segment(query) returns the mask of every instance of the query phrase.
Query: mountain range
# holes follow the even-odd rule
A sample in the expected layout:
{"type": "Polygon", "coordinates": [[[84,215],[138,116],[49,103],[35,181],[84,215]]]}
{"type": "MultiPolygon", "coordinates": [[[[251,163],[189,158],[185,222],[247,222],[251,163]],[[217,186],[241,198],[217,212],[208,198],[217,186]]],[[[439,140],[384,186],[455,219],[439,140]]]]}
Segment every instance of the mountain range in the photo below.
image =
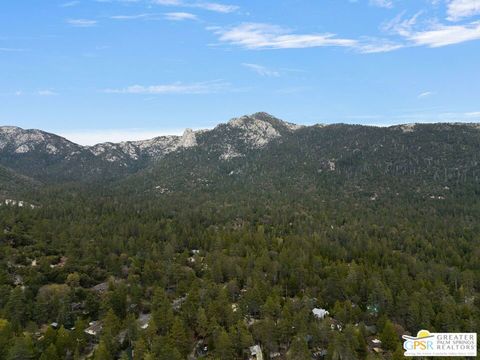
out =
{"type": "Polygon", "coordinates": [[[233,119],[212,129],[195,131],[187,129],[182,136],[162,136],[147,140],[116,143],[103,143],[92,146],[78,145],[60,136],[39,130],[27,130],[10,126],[0,127],[0,197],[14,197],[31,190],[67,184],[80,184],[98,189],[99,186],[124,192],[127,187],[131,193],[163,195],[174,192],[197,191],[230,191],[235,187],[261,189],[265,191],[300,190],[321,184],[327,188],[339,185],[367,192],[371,198],[375,193],[393,187],[400,189],[410,185],[433,196],[443,196],[444,190],[457,184],[478,183],[480,175],[480,126],[476,124],[414,124],[383,127],[338,124],[303,126],[286,122],[266,113],[256,113],[233,119]]]}

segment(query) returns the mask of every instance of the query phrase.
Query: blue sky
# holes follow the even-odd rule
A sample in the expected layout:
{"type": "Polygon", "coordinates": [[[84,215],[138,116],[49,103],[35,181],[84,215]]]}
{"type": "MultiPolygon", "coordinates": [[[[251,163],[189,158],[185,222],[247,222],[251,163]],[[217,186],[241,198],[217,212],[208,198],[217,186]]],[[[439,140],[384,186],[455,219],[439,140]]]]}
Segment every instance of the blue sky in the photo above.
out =
{"type": "Polygon", "coordinates": [[[342,122],[383,125],[416,122],[452,121],[480,122],[480,0],[243,0],[221,1],[197,0],[19,0],[1,2],[0,14],[0,124],[42,129],[59,133],[81,143],[93,143],[98,141],[146,138],[159,134],[178,133],[185,128],[208,128],[236,116],[264,110],[286,120],[302,124],[342,122]]]}

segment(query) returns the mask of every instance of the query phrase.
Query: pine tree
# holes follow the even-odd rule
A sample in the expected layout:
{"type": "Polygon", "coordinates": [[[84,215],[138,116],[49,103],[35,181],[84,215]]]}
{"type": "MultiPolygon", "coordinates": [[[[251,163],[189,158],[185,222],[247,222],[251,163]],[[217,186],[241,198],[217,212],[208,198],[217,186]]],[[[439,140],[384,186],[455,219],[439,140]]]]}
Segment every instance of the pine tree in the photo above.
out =
{"type": "Polygon", "coordinates": [[[28,360],[35,359],[36,356],[33,342],[30,336],[26,335],[28,336],[17,337],[14,342],[8,353],[7,360],[28,360]]]}
{"type": "Polygon", "coordinates": [[[117,335],[119,334],[121,327],[121,323],[120,321],[112,309],[110,309],[105,317],[102,332],[101,338],[103,341],[107,349],[110,354],[114,354],[118,351],[119,344],[117,340],[117,335]]]}
{"type": "Polygon", "coordinates": [[[365,359],[368,353],[368,346],[362,331],[357,331],[356,333],[357,341],[357,345],[355,349],[355,350],[357,354],[360,359],[365,359]]]}
{"type": "Polygon", "coordinates": [[[233,359],[233,345],[228,333],[223,328],[218,335],[215,342],[215,353],[220,359],[224,360],[228,360],[233,359]]]}
{"type": "Polygon", "coordinates": [[[57,349],[54,344],[50,344],[40,357],[40,360],[60,360],[60,358],[58,354],[57,349]]]}
{"type": "Polygon", "coordinates": [[[392,356],[392,360],[404,360],[405,358],[404,351],[400,345],[399,345],[395,351],[392,356]]]}
{"type": "Polygon", "coordinates": [[[157,287],[155,290],[152,302],[152,316],[158,328],[158,330],[163,336],[169,332],[174,320],[173,310],[171,305],[165,292],[162,288],[157,287]]]}
{"type": "Polygon", "coordinates": [[[270,296],[269,296],[266,301],[264,305],[262,307],[262,312],[264,316],[272,317],[275,321],[280,313],[281,309],[280,303],[278,297],[270,296]]]}
{"type": "Polygon", "coordinates": [[[156,360],[181,360],[185,358],[176,347],[172,344],[171,340],[166,337],[158,337],[156,341],[152,345],[152,354],[156,360]]]}
{"type": "Polygon", "coordinates": [[[5,314],[9,319],[14,329],[20,329],[25,322],[28,316],[27,304],[27,300],[23,290],[18,286],[10,292],[10,296],[6,304],[5,309],[5,314]]]}
{"type": "Polygon", "coordinates": [[[170,343],[177,349],[179,350],[182,355],[188,354],[190,345],[187,332],[183,322],[180,317],[176,317],[173,323],[169,336],[170,343]]]}
{"type": "Polygon", "coordinates": [[[103,330],[106,331],[110,332],[113,336],[116,336],[119,332],[121,327],[121,323],[120,319],[116,316],[115,312],[111,309],[109,309],[104,319],[104,323],[103,330]]]}
{"type": "Polygon", "coordinates": [[[253,345],[253,338],[244,321],[239,320],[236,325],[237,326],[232,327],[230,332],[233,343],[239,355],[246,349],[253,345]]]}
{"type": "Polygon", "coordinates": [[[42,349],[44,350],[49,347],[50,344],[55,344],[56,342],[57,336],[57,332],[53,327],[49,326],[48,326],[42,339],[40,344],[42,349]]]}
{"type": "Polygon", "coordinates": [[[72,333],[72,341],[78,348],[79,351],[82,351],[86,345],[87,339],[85,332],[86,326],[87,325],[86,321],[80,318],[78,318],[75,322],[75,326],[74,324],[75,329],[72,333]]]}
{"type": "Polygon", "coordinates": [[[100,342],[98,345],[94,355],[94,360],[113,360],[113,357],[108,349],[108,348],[104,340],[100,340],[100,342]]]}
{"type": "Polygon", "coordinates": [[[134,356],[134,360],[143,360],[147,351],[147,346],[144,339],[142,338],[141,338],[135,342],[134,345],[133,350],[134,356]]]}
{"type": "Polygon", "coordinates": [[[290,360],[308,359],[312,356],[308,348],[307,342],[305,340],[302,336],[297,336],[293,341],[291,346],[287,353],[287,359],[290,360]]]}
{"type": "Polygon", "coordinates": [[[109,303],[110,307],[115,313],[115,315],[121,319],[125,319],[127,308],[127,290],[125,285],[121,284],[114,288],[112,292],[109,295],[109,303]]]}
{"type": "Polygon", "coordinates": [[[135,316],[133,314],[129,314],[127,317],[126,321],[127,333],[126,339],[127,339],[129,345],[131,345],[138,338],[139,332],[139,327],[136,320],[135,316]]]}
{"type": "Polygon", "coordinates": [[[194,287],[188,294],[186,299],[182,306],[182,314],[187,325],[189,326],[193,326],[195,322],[200,302],[200,298],[198,288],[194,287]]]}
{"type": "Polygon", "coordinates": [[[198,311],[197,316],[197,320],[196,331],[199,336],[203,338],[207,337],[209,327],[209,323],[204,309],[201,306],[198,311]]]}
{"type": "Polygon", "coordinates": [[[11,340],[13,336],[13,331],[11,326],[8,320],[0,318],[0,359],[5,359],[8,352],[8,350],[11,345],[11,340]]]}
{"type": "Polygon", "coordinates": [[[57,332],[56,344],[56,348],[58,353],[61,357],[64,357],[69,350],[73,350],[73,345],[72,340],[70,336],[70,334],[62,325],[59,330],[57,332]]]}
{"type": "Polygon", "coordinates": [[[328,347],[327,360],[356,360],[356,356],[354,350],[351,345],[347,340],[343,333],[334,333],[332,338],[328,347]]]}
{"type": "Polygon", "coordinates": [[[382,346],[385,350],[394,351],[396,350],[399,345],[399,340],[393,324],[390,320],[386,320],[385,325],[384,323],[383,329],[380,335],[380,339],[382,342],[382,346]]]}

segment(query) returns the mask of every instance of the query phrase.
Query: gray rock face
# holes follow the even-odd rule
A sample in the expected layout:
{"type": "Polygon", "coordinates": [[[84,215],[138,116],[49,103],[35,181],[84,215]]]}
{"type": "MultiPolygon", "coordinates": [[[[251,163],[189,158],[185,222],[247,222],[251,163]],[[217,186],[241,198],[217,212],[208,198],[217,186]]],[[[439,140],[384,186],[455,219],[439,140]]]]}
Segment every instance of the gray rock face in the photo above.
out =
{"type": "Polygon", "coordinates": [[[215,157],[224,162],[243,157],[251,151],[258,151],[274,140],[279,139],[298,130],[299,126],[282,121],[266,113],[258,113],[233,119],[212,129],[195,131],[187,128],[181,136],[161,136],[146,140],[115,143],[108,142],[89,146],[82,146],[57,135],[39,130],[29,130],[11,126],[0,127],[0,165],[13,170],[20,174],[40,180],[52,181],[111,178],[134,172],[147,167],[154,162],[163,159],[169,154],[199,147],[204,150],[215,152],[215,157]]]}
{"type": "MultiPolygon", "coordinates": [[[[29,200],[21,194],[17,196],[14,191],[58,183],[111,184],[115,190],[123,182],[136,191],[140,186],[147,192],[153,190],[157,195],[198,188],[217,190],[232,184],[242,186],[258,180],[258,185],[266,184],[270,186],[275,179],[295,179],[300,183],[318,185],[318,179],[337,177],[342,181],[364,181],[369,176],[386,176],[403,177],[414,184],[420,178],[426,184],[432,182],[443,186],[452,179],[458,182],[480,181],[478,146],[480,133],[478,124],[423,124],[383,127],[337,124],[324,126],[318,125],[304,127],[282,121],[266,113],[257,113],[233,119],[212,129],[195,131],[188,128],[181,136],[161,136],[141,141],[127,141],[119,143],[103,143],[88,147],[75,144],[61,137],[38,130],[25,130],[14,127],[0,127],[0,199],[29,200]]],[[[378,189],[372,189],[370,196],[374,200],[383,198],[378,189]]],[[[441,193],[431,193],[438,200],[441,193]]]]}
{"type": "MultiPolygon", "coordinates": [[[[209,130],[194,131],[187,128],[182,136],[162,136],[151,139],[139,141],[129,141],[118,143],[101,143],[88,147],[75,144],[59,136],[38,130],[25,130],[17,127],[9,126],[0,127],[0,151],[13,155],[23,155],[32,152],[43,153],[47,156],[55,155],[68,159],[86,153],[92,155],[100,160],[110,163],[121,163],[126,165],[128,161],[135,161],[148,158],[158,159],[172,152],[183,149],[192,148],[198,145],[198,135],[216,131],[219,127],[226,126],[228,130],[236,131],[237,141],[245,144],[248,148],[255,149],[261,148],[274,139],[281,137],[281,131],[294,131],[302,127],[297,125],[281,121],[266,113],[258,113],[233,119],[226,124],[217,126],[215,129],[209,130]]],[[[225,152],[221,159],[227,160],[234,157],[244,156],[232,143],[224,142],[225,152]]]]}
{"type": "Polygon", "coordinates": [[[0,151],[6,151],[18,154],[26,154],[30,152],[37,151],[44,152],[53,155],[59,155],[66,150],[70,150],[81,147],[61,137],[38,130],[25,130],[18,127],[9,126],[5,126],[0,128],[0,151]]]}
{"type": "Polygon", "coordinates": [[[228,122],[228,126],[232,128],[240,129],[242,138],[246,143],[255,148],[260,148],[266,145],[272,140],[281,136],[278,130],[270,123],[266,121],[254,117],[246,116],[241,117],[232,119],[228,122]]]}

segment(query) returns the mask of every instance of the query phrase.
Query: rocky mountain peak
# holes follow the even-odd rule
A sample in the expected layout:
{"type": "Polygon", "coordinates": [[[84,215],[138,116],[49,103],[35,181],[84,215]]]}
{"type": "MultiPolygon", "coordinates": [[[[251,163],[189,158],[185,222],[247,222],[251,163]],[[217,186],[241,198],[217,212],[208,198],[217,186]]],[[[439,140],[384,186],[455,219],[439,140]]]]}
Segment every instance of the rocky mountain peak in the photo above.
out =
{"type": "Polygon", "coordinates": [[[24,130],[19,127],[13,126],[0,126],[0,133],[6,134],[9,133],[14,133],[23,131],[24,130]]]}
{"type": "Polygon", "coordinates": [[[59,136],[35,129],[26,129],[28,130],[13,126],[4,126],[0,128],[0,150],[7,149],[17,154],[23,154],[35,151],[45,152],[51,154],[56,154],[59,148],[63,148],[66,149],[78,146],[59,136]]]}
{"type": "Polygon", "coordinates": [[[181,138],[179,146],[185,148],[192,147],[197,145],[196,135],[194,131],[191,129],[187,128],[184,132],[181,138]]]}
{"type": "Polygon", "coordinates": [[[231,128],[240,130],[239,137],[249,145],[255,148],[260,148],[264,146],[273,139],[280,137],[281,135],[274,125],[267,121],[250,116],[241,116],[243,117],[233,119],[228,122],[227,126],[231,128]]]}
{"type": "Polygon", "coordinates": [[[257,112],[255,113],[250,115],[250,117],[255,119],[265,121],[278,120],[280,119],[278,119],[272,115],[266,112],[257,112]]]}
{"type": "Polygon", "coordinates": [[[233,129],[237,129],[241,131],[240,137],[249,145],[255,148],[260,148],[266,145],[272,140],[280,137],[286,133],[289,133],[303,127],[301,126],[283,121],[265,112],[258,112],[253,114],[231,119],[227,124],[227,126],[233,129]]]}
{"type": "Polygon", "coordinates": [[[43,174],[45,166],[63,166],[67,168],[76,168],[76,164],[93,168],[92,172],[101,172],[103,168],[114,169],[118,168],[129,169],[145,166],[153,159],[161,159],[171,153],[199,146],[210,146],[221,151],[219,158],[225,161],[246,155],[248,151],[263,148],[273,140],[287,136],[293,133],[299,126],[285,122],[265,112],[258,112],[253,114],[235,118],[210,130],[195,131],[187,128],[182,135],[162,136],[140,141],[126,141],[118,143],[105,142],[91,146],[81,146],[57,135],[39,130],[28,130],[13,126],[0,127],[0,153],[3,157],[1,164],[15,168],[32,169],[34,164],[38,167],[37,171],[43,174]]]}
{"type": "Polygon", "coordinates": [[[303,127],[302,125],[299,125],[282,120],[266,112],[259,112],[249,115],[245,115],[239,118],[235,118],[230,120],[229,124],[236,125],[234,124],[239,124],[250,121],[265,122],[271,125],[280,131],[285,130],[294,131],[303,127]]]}

